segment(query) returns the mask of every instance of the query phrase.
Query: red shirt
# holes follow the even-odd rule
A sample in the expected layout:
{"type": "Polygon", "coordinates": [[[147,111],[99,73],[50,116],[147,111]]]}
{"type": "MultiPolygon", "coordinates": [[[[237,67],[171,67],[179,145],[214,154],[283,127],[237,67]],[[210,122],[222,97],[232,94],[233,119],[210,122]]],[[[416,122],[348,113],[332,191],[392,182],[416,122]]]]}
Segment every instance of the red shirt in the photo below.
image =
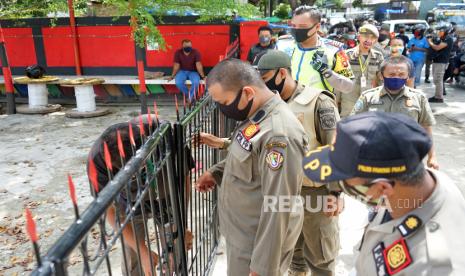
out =
{"type": "Polygon", "coordinates": [[[196,68],[195,63],[201,61],[201,57],[200,53],[196,49],[192,49],[192,50],[188,55],[184,54],[183,50],[182,49],[178,49],[175,53],[174,58],[174,62],[179,63],[180,65],[180,70],[191,71],[196,71],[196,68]]]}

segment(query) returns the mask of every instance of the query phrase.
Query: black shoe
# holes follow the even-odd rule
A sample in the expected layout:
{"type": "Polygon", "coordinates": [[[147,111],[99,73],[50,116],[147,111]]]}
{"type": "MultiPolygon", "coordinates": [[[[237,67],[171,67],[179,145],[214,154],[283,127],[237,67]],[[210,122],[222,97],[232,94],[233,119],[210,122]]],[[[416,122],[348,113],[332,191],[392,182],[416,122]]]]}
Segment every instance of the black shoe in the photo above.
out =
{"type": "Polygon", "coordinates": [[[428,102],[433,103],[443,103],[444,101],[444,99],[440,99],[433,96],[434,97],[430,97],[428,100],[428,102]]]}
{"type": "Polygon", "coordinates": [[[425,83],[431,83],[429,79],[425,79],[425,83]]]}
{"type": "Polygon", "coordinates": [[[444,96],[447,95],[446,91],[444,89],[443,94],[444,96]]]}

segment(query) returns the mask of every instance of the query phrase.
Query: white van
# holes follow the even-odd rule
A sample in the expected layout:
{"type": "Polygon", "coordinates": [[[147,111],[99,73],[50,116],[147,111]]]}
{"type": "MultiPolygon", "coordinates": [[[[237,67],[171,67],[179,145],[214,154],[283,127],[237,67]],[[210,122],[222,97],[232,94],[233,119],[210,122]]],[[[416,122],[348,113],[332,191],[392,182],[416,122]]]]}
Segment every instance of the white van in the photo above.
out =
{"type": "Polygon", "coordinates": [[[391,20],[385,21],[381,24],[389,24],[390,26],[390,33],[395,33],[397,36],[399,33],[399,26],[404,25],[405,27],[405,34],[410,38],[414,37],[413,32],[413,27],[418,24],[421,24],[425,26],[425,29],[429,28],[429,24],[424,20],[408,19],[401,19],[397,20],[391,20]]]}

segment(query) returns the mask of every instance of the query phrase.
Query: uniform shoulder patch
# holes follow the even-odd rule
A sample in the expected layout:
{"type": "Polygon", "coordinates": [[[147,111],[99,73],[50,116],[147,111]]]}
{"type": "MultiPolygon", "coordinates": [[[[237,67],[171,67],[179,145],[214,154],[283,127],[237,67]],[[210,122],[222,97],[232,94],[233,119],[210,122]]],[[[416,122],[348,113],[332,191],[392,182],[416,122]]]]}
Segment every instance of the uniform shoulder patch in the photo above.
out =
{"type": "Polygon", "coordinates": [[[252,149],[252,143],[245,138],[243,132],[241,132],[239,131],[236,136],[236,140],[243,149],[250,152],[252,149]]]}
{"type": "Polygon", "coordinates": [[[319,108],[318,111],[318,115],[320,122],[321,127],[326,130],[334,129],[336,126],[336,117],[334,108],[319,108]]]}
{"type": "Polygon", "coordinates": [[[401,224],[397,226],[397,228],[400,232],[403,237],[407,237],[408,236],[417,230],[421,227],[422,223],[421,219],[414,215],[410,215],[405,218],[401,224]]]}
{"type": "Polygon", "coordinates": [[[260,130],[260,128],[258,124],[251,124],[242,131],[243,134],[245,139],[249,140],[248,141],[256,135],[260,130]]]}
{"type": "Polygon", "coordinates": [[[282,153],[276,150],[270,150],[266,155],[266,163],[267,163],[269,168],[273,170],[278,170],[281,168],[284,161],[284,157],[282,153]]]}
{"type": "Polygon", "coordinates": [[[393,275],[401,271],[406,267],[411,264],[412,260],[405,240],[402,238],[395,242],[385,249],[384,248],[383,254],[385,262],[389,275],[393,275]]]}

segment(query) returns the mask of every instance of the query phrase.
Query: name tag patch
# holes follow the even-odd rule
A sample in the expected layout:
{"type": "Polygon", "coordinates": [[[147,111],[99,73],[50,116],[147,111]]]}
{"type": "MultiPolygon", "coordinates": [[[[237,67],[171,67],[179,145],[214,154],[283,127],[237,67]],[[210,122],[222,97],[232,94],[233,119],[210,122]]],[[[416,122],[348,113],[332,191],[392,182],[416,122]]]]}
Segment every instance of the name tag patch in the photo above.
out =
{"type": "Polygon", "coordinates": [[[252,143],[248,141],[242,132],[238,132],[236,136],[236,140],[243,149],[247,151],[251,151],[252,149],[252,143]]]}

